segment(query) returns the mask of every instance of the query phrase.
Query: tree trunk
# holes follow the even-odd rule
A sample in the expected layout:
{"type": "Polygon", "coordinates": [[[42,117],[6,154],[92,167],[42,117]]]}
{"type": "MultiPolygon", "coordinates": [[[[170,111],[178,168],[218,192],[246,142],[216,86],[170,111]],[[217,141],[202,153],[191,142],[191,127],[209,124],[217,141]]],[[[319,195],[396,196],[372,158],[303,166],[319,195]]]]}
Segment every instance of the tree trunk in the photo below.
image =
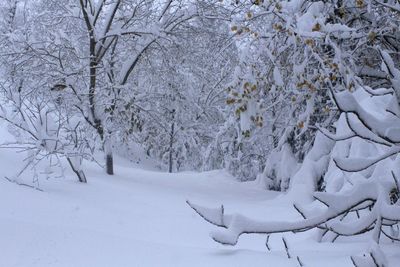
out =
{"type": "Polygon", "coordinates": [[[80,0],[81,9],[86,25],[88,31],[89,39],[89,56],[90,54],[89,63],[89,90],[88,94],[89,106],[91,116],[87,119],[92,127],[96,130],[99,135],[101,140],[103,141],[104,149],[106,153],[106,170],[107,174],[113,174],[113,162],[112,151],[107,149],[107,145],[108,141],[104,135],[104,130],[103,123],[96,112],[96,102],[95,95],[96,97],[97,74],[97,70],[98,64],[99,59],[96,54],[96,47],[97,43],[95,33],[95,29],[93,23],[87,10],[88,6],[88,1],[80,0]]]}
{"type": "Polygon", "coordinates": [[[272,129],[273,147],[275,150],[278,146],[279,142],[279,137],[277,133],[276,120],[276,111],[274,106],[272,109],[272,116],[273,120],[272,129]]]}
{"type": "Polygon", "coordinates": [[[106,172],[108,175],[112,175],[114,174],[113,159],[113,155],[112,146],[111,142],[110,137],[107,136],[105,139],[104,144],[104,148],[106,164],[106,172]]]}
{"type": "Polygon", "coordinates": [[[110,154],[106,154],[106,173],[110,175],[113,175],[114,174],[113,165],[113,157],[112,153],[108,153],[110,154]]]}
{"type": "Polygon", "coordinates": [[[174,126],[175,126],[173,122],[171,126],[170,139],[169,156],[169,173],[172,173],[173,169],[173,149],[174,133],[174,126]]]}
{"type": "Polygon", "coordinates": [[[86,177],[84,173],[81,169],[81,160],[83,159],[75,159],[68,157],[67,156],[67,160],[73,172],[77,175],[79,182],[83,183],[87,183],[87,181],[86,177]]]}

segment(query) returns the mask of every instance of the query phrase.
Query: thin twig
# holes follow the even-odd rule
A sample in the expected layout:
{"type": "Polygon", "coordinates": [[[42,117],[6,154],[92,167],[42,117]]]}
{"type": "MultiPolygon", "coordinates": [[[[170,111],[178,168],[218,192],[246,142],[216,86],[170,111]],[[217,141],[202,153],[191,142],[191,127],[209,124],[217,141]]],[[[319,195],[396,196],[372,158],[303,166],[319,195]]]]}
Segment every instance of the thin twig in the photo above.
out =
{"type": "Polygon", "coordinates": [[[6,176],[2,177],[9,182],[12,183],[22,186],[23,186],[33,189],[43,192],[43,190],[35,186],[19,182],[9,178],[6,176]]]}

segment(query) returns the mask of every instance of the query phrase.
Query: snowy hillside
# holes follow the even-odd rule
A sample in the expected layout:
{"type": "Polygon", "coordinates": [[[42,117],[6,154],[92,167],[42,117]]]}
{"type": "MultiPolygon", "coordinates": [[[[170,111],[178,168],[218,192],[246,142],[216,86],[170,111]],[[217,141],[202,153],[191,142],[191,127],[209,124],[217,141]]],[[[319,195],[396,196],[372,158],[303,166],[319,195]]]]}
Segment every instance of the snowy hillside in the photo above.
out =
{"type": "MultiPolygon", "coordinates": [[[[239,210],[249,216],[257,218],[293,219],[299,217],[291,206],[290,200],[277,194],[260,189],[256,183],[238,183],[224,171],[214,171],[202,173],[187,172],[178,174],[168,174],[129,167],[126,161],[122,166],[116,165],[116,175],[110,178],[95,164],[87,163],[88,174],[91,178],[88,184],[78,183],[73,175],[58,179],[40,180],[40,191],[11,183],[0,178],[0,249],[1,253],[0,266],[15,267],[59,267],[160,266],[283,266],[299,266],[296,259],[288,259],[280,237],[274,236],[269,240],[270,253],[265,246],[265,236],[245,237],[237,247],[232,248],[216,244],[207,236],[212,227],[205,224],[184,202],[189,199],[208,206],[216,206],[223,202],[228,210],[239,210]]],[[[350,255],[358,254],[366,249],[364,244],[356,242],[315,243],[308,232],[293,239],[287,235],[291,255],[299,256],[305,266],[352,266],[350,255]]],[[[1,177],[14,174],[23,156],[12,150],[0,149],[1,177]]],[[[0,133],[3,140],[8,135],[2,123],[0,133]]],[[[391,258],[392,267],[400,260],[397,253],[397,258],[391,258]]],[[[397,249],[388,247],[388,255],[395,253],[397,249]]]]}
{"type": "Polygon", "coordinates": [[[0,267],[70,267],[193,266],[400,267],[400,0],[33,0],[0,0],[0,267]]]}

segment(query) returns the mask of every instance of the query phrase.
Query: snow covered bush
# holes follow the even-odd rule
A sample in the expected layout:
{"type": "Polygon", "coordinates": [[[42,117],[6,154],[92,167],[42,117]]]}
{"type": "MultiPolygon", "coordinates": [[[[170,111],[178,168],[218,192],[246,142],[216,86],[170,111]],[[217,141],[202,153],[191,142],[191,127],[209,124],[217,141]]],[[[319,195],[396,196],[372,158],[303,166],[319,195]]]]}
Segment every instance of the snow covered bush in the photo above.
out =
{"type": "MultiPolygon", "coordinates": [[[[288,195],[293,196],[295,209],[299,212],[299,220],[291,222],[285,221],[257,221],[239,214],[226,214],[224,208],[214,209],[204,208],[188,202],[191,207],[207,221],[221,228],[210,235],[217,242],[228,245],[235,245],[242,234],[269,234],[287,232],[301,232],[318,228],[320,232],[319,240],[332,242],[340,238],[362,235],[367,240],[371,240],[371,249],[363,256],[353,256],[352,260],[355,266],[386,266],[385,257],[378,244],[382,242],[399,242],[400,203],[399,198],[400,170],[399,166],[400,116],[400,60],[398,56],[400,29],[400,5],[392,1],[385,2],[375,1],[342,1],[320,2],[296,1],[278,1],[273,3],[264,1],[262,5],[272,14],[278,14],[282,24],[277,28],[286,32],[292,31],[291,35],[304,42],[301,50],[290,56],[291,61],[298,55],[310,55],[299,61],[303,67],[300,73],[293,71],[292,75],[282,75],[285,82],[298,79],[296,73],[303,79],[302,86],[314,88],[315,92],[324,91],[324,95],[330,95],[329,108],[341,116],[334,124],[331,119],[317,120],[312,125],[320,130],[298,170],[291,175],[288,195]]],[[[304,116],[304,125],[310,125],[311,118],[316,109],[316,98],[304,106],[304,116]]],[[[276,163],[275,154],[271,154],[273,159],[266,169],[275,169],[269,165],[276,163]]],[[[255,112],[247,107],[243,112],[255,112]]],[[[273,175],[273,171],[267,171],[266,176],[273,175]]],[[[296,161],[289,160],[294,168],[296,161]]],[[[288,176],[284,172],[281,177],[288,176]]]]}
{"type": "Polygon", "coordinates": [[[47,168],[44,172],[48,177],[61,176],[64,171],[64,165],[68,164],[76,175],[80,182],[86,182],[86,178],[81,166],[82,161],[88,152],[87,145],[82,137],[84,132],[82,125],[70,112],[70,107],[60,99],[58,94],[49,89],[49,84],[52,84],[51,65],[43,66],[41,50],[36,44],[31,44],[37,35],[32,33],[32,29],[35,25],[32,14],[21,14],[18,8],[20,1],[12,1],[2,11],[8,11],[9,16],[5,16],[6,20],[2,24],[4,30],[0,37],[0,60],[1,64],[0,91],[0,120],[6,121],[10,132],[15,138],[15,142],[1,144],[2,147],[14,147],[27,154],[23,167],[16,173],[16,177],[8,179],[16,181],[26,169],[33,168],[35,178],[39,174],[38,164],[45,160],[47,168]]]}
{"type": "MultiPolygon", "coordinates": [[[[334,61],[333,49],[330,45],[331,29],[335,24],[326,20],[335,12],[335,3],[330,3],[299,1],[266,1],[249,4],[245,1],[237,1],[239,6],[245,5],[245,9],[240,13],[233,16],[231,29],[237,40],[241,61],[235,72],[235,77],[228,88],[229,92],[227,104],[231,106],[240,128],[237,139],[244,151],[246,147],[246,138],[256,135],[261,142],[249,142],[248,152],[263,146],[264,150],[260,158],[265,162],[259,165],[266,169],[250,175],[249,179],[253,179],[257,176],[269,189],[286,190],[293,171],[288,172],[273,162],[283,156],[299,163],[303,161],[305,155],[310,149],[315,136],[317,123],[323,123],[326,127],[336,114],[329,101],[328,88],[342,87],[344,82],[335,76],[338,66],[334,61]],[[325,79],[329,79],[336,84],[328,84],[325,79]]],[[[241,158],[246,159],[248,155],[244,154],[241,158]]]]}
{"type": "Polygon", "coordinates": [[[400,132],[400,118],[398,114],[400,107],[395,91],[391,89],[383,89],[359,88],[353,93],[345,92],[335,93],[335,98],[342,114],[337,124],[337,129],[335,135],[322,130],[328,138],[337,141],[332,150],[332,155],[328,171],[325,175],[326,188],[324,192],[301,191],[301,184],[311,187],[316,183],[312,176],[313,170],[303,171],[300,177],[296,172],[289,194],[304,194],[309,193],[319,204],[319,213],[315,213],[315,205],[295,203],[294,207],[302,217],[300,221],[292,222],[265,222],[256,221],[238,214],[230,215],[225,215],[223,209],[210,210],[188,202],[189,205],[207,221],[223,229],[212,233],[212,239],[222,244],[235,245],[242,234],[259,233],[270,234],[280,232],[300,232],[316,228],[321,230],[320,240],[333,241],[340,237],[345,237],[366,234],[371,238],[373,248],[368,259],[357,257],[351,258],[356,266],[364,266],[362,262],[374,261],[379,266],[385,266],[384,256],[380,255],[380,249],[375,245],[388,240],[399,241],[400,203],[400,171],[399,166],[400,150],[397,144],[400,132]],[[307,208],[310,205],[314,208],[307,208]]]}

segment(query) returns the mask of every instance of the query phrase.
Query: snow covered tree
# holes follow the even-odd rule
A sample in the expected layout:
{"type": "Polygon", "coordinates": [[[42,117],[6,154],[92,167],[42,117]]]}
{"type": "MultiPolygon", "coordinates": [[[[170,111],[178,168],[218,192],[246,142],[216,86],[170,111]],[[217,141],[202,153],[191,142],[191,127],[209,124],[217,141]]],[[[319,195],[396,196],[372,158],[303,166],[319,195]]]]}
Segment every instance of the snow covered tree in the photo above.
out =
{"type": "Polygon", "coordinates": [[[98,147],[105,152],[106,162],[105,166],[107,174],[113,174],[113,147],[117,141],[135,128],[140,128],[139,110],[136,102],[138,99],[137,92],[141,90],[136,82],[146,80],[150,75],[142,71],[135,71],[146,61],[145,56],[150,53],[163,57],[167,46],[183,40],[177,37],[183,31],[181,26],[190,22],[194,17],[210,15],[214,12],[213,8],[218,1],[185,1],[179,0],[157,1],[135,0],[130,1],[118,0],[92,1],[94,0],[66,1],[61,8],[59,1],[42,0],[29,4],[42,11],[39,15],[31,11],[32,22],[36,25],[30,29],[30,34],[36,37],[24,40],[29,51],[21,51],[17,53],[35,55],[38,61],[37,70],[46,80],[45,95],[49,95],[46,90],[51,91],[50,98],[60,104],[64,104],[65,110],[69,115],[79,117],[87,130],[86,140],[90,140],[90,147],[98,147]],[[135,75],[143,75],[140,77],[132,77],[135,75]]]}
{"type": "Polygon", "coordinates": [[[143,121],[142,130],[136,134],[141,144],[150,156],[158,159],[171,170],[200,170],[204,164],[203,151],[213,139],[217,128],[223,122],[225,101],[224,97],[225,85],[231,76],[231,72],[236,60],[235,47],[229,44],[229,30],[227,24],[222,22],[218,19],[212,19],[203,16],[195,19],[177,30],[175,35],[176,41],[164,45],[163,57],[159,57],[161,51],[153,51],[146,56],[143,63],[146,67],[138,71],[147,73],[147,75],[135,74],[135,77],[145,77],[145,79],[137,81],[140,89],[136,98],[136,103],[139,107],[143,121]]]}
{"type": "Polygon", "coordinates": [[[107,122],[112,120],[112,116],[118,116],[118,112],[114,112],[118,100],[123,96],[121,92],[125,87],[132,72],[140,62],[143,55],[163,38],[167,38],[181,24],[189,20],[196,15],[195,9],[188,9],[188,5],[181,1],[165,1],[161,3],[157,1],[101,1],[97,2],[89,0],[85,1],[81,0],[80,5],[80,10],[86,26],[89,50],[88,79],[89,78],[87,99],[89,104],[89,110],[82,113],[85,118],[96,131],[100,137],[106,154],[106,170],[107,174],[113,174],[112,145],[110,139],[112,135],[113,125],[107,126],[107,122]],[[102,73],[99,68],[103,63],[104,56],[110,51],[114,53],[130,46],[134,47],[111,58],[110,73],[102,73]],[[109,81],[100,81],[100,76],[108,76],[109,81]],[[126,55],[129,60],[123,60],[126,55]],[[127,56],[130,52],[133,56],[127,56]]]}
{"type": "Polygon", "coordinates": [[[36,165],[46,159],[49,167],[48,176],[53,168],[57,168],[62,172],[62,161],[66,161],[77,176],[80,182],[86,182],[86,177],[81,168],[81,163],[86,152],[86,147],[81,138],[82,133],[80,123],[64,110],[63,106],[50,101],[53,97],[50,91],[43,91],[44,84],[49,82],[49,76],[45,73],[46,69],[41,68],[42,63],[40,58],[41,54],[33,42],[35,35],[30,32],[36,25],[33,18],[33,14],[29,13],[31,7],[27,7],[23,10],[29,14],[22,14],[22,1],[12,1],[1,10],[6,14],[4,24],[4,30],[1,35],[0,58],[2,64],[0,84],[0,95],[1,103],[0,118],[8,122],[10,131],[15,137],[17,141],[1,145],[8,147],[15,147],[28,152],[26,162],[15,178],[16,180],[29,167],[33,168],[37,176],[36,165]]]}
{"type": "Polygon", "coordinates": [[[240,174],[245,179],[254,179],[260,172],[264,172],[259,178],[265,182],[267,187],[279,190],[286,190],[291,176],[296,169],[296,166],[286,173],[274,163],[283,158],[295,162],[301,163],[309,150],[316,132],[315,124],[330,120],[334,115],[329,102],[328,89],[324,81],[327,71],[325,67],[328,63],[321,60],[320,54],[327,58],[331,57],[321,31],[329,31],[329,29],[320,29],[321,4],[317,3],[301,2],[270,1],[249,3],[245,1],[236,1],[235,6],[243,11],[235,14],[232,19],[231,29],[235,36],[239,51],[241,61],[235,72],[236,77],[229,86],[229,95],[226,104],[231,105],[238,122],[239,129],[234,143],[238,143],[237,150],[237,155],[230,164],[235,175],[244,169],[239,166],[251,166],[255,171],[246,175],[240,174]]]}
{"type": "MultiPolygon", "coordinates": [[[[141,142],[151,155],[165,162],[167,157],[175,159],[176,169],[200,169],[203,162],[202,151],[215,136],[208,129],[218,127],[224,116],[222,112],[224,85],[231,74],[232,63],[235,59],[235,48],[229,40],[227,23],[219,23],[227,17],[225,6],[218,1],[148,1],[142,0],[66,1],[61,8],[59,1],[49,0],[40,0],[28,4],[30,22],[25,39],[18,40],[21,44],[20,49],[13,48],[14,59],[8,58],[10,62],[15,61],[18,55],[35,60],[35,67],[31,68],[35,81],[43,86],[36,89],[43,97],[43,101],[55,107],[63,116],[80,121],[81,137],[91,153],[99,149],[105,151],[105,169],[108,174],[113,174],[113,149],[124,147],[132,141],[141,142]]],[[[20,68],[20,74],[29,73],[28,69],[20,68]]]]}
{"type": "MultiPolygon", "coordinates": [[[[291,86],[305,88],[310,92],[324,90],[323,96],[330,94],[329,109],[336,110],[341,115],[337,122],[327,124],[330,120],[316,120],[317,124],[310,124],[313,113],[321,105],[315,106],[318,97],[309,104],[304,105],[305,111],[295,114],[305,114],[303,127],[307,125],[313,125],[320,130],[304,160],[291,177],[289,193],[295,200],[294,207],[299,213],[299,220],[293,222],[257,221],[239,214],[225,214],[224,208],[208,209],[189,202],[187,203],[207,221],[222,228],[212,233],[212,238],[222,244],[235,245],[242,234],[269,234],[287,232],[300,232],[312,229],[320,229],[319,240],[333,241],[340,237],[351,237],[357,235],[367,235],[372,241],[371,249],[367,255],[351,257],[355,266],[386,266],[385,258],[377,244],[382,242],[399,240],[400,205],[399,198],[399,155],[398,140],[400,132],[399,100],[400,62],[398,55],[398,39],[400,35],[399,4],[394,2],[366,1],[334,1],[330,2],[281,1],[262,3],[271,14],[277,14],[283,24],[275,27],[279,32],[284,31],[290,36],[295,36],[292,42],[300,42],[304,49],[293,53],[286,59],[291,60],[298,58],[299,64],[289,70],[295,75],[275,74],[275,83],[295,81],[291,86]],[[311,112],[306,110],[312,104],[311,112]]],[[[247,108],[241,111],[255,115],[255,111],[247,108]]],[[[251,89],[253,83],[246,87],[251,89]]],[[[270,71],[274,72],[275,65],[270,71]]],[[[277,55],[271,52],[271,56],[277,55]]]]}

